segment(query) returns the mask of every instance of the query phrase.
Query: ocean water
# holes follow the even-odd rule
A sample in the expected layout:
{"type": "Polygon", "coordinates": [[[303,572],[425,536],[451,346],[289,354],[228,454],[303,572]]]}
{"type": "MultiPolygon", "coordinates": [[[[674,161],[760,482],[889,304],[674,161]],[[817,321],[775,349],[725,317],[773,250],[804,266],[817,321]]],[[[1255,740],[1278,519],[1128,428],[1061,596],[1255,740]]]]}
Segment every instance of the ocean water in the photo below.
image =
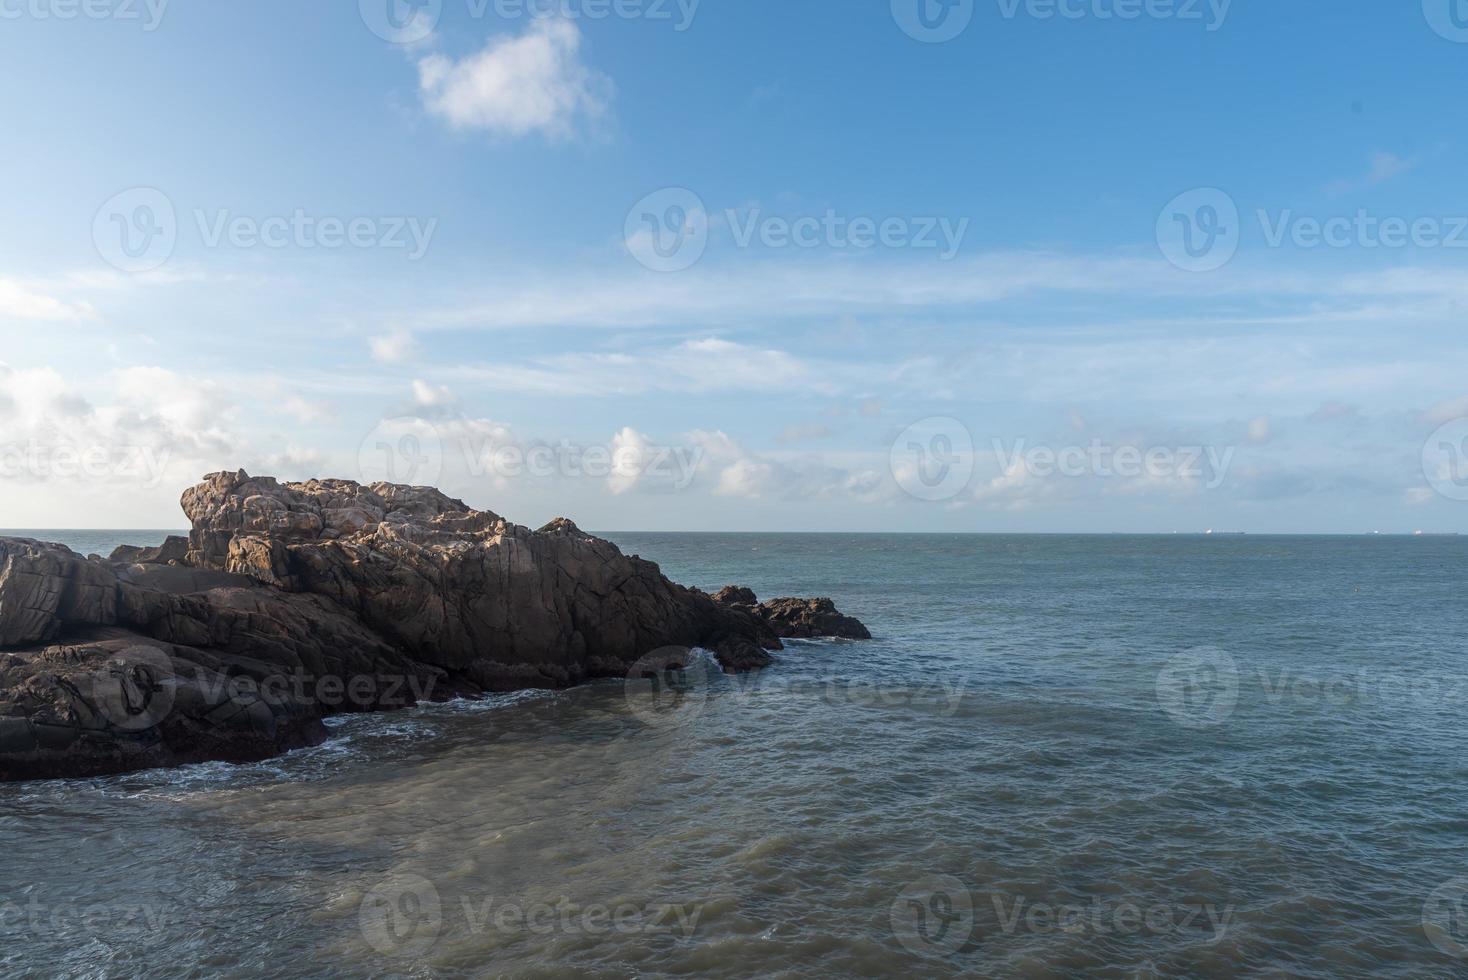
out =
{"type": "MultiPolygon", "coordinates": [[[[1444,977],[1468,975],[1468,538],[725,535],[616,534],[610,537],[689,585],[747,584],[762,595],[827,594],[873,629],[873,642],[793,642],[768,672],[729,679],[698,663],[677,687],[614,682],[336,722],[328,744],[253,766],[207,765],[97,780],[0,786],[0,973],[9,976],[517,976],[1444,977]]],[[[103,534],[82,550],[110,550],[103,534]]]]}

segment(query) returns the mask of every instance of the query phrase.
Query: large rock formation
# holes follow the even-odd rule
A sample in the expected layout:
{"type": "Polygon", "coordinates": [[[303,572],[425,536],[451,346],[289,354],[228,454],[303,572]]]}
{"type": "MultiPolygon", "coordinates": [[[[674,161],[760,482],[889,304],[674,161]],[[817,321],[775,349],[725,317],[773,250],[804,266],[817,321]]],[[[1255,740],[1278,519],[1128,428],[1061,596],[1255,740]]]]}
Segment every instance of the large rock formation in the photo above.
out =
{"type": "Polygon", "coordinates": [[[534,687],[564,687],[597,677],[627,677],[648,654],[666,662],[669,649],[705,647],[732,673],[766,666],[782,635],[866,635],[822,599],[737,603],[680,586],[663,577],[657,566],[559,520],[535,532],[429,489],[328,480],[286,485],[240,472],[215,474],[185,493],[182,503],[194,529],[153,549],[121,548],[108,560],[82,558],[61,545],[0,538],[0,780],[87,775],[214,759],[249,761],[322,740],[325,714],[400,708],[419,702],[534,687]]]}

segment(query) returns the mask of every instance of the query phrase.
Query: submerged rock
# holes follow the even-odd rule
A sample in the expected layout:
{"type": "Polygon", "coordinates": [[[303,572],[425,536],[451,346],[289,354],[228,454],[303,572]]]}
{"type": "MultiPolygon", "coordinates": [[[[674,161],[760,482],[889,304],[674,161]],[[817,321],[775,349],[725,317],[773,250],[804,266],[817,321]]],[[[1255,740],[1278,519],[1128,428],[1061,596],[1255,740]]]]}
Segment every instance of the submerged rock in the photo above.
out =
{"type": "Polygon", "coordinates": [[[398,708],[424,701],[529,688],[559,688],[602,677],[625,677],[648,652],[669,647],[707,647],[728,673],[767,667],[783,636],[866,634],[826,600],[729,601],[669,582],[654,563],[629,555],[562,518],[533,531],[426,488],[332,480],[285,484],[241,472],[213,474],[182,496],[192,532],[154,549],[120,548],[108,560],[81,557],[61,545],[0,538],[0,780],[91,775],[208,760],[249,761],[323,740],[324,715],[398,708]]]}
{"type": "Polygon", "coordinates": [[[772,631],[775,636],[783,638],[818,638],[871,639],[871,635],[865,626],[855,618],[841,614],[830,598],[779,598],[760,603],[752,589],[727,585],[712,597],[715,601],[730,608],[752,615],[772,631]]]}

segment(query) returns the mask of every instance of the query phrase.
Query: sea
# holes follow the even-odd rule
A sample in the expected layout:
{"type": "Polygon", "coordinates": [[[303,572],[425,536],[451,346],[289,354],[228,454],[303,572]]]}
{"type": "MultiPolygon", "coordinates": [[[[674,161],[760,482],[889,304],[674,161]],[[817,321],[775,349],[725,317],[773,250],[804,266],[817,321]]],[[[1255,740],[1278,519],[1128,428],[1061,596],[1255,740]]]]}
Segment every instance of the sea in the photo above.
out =
{"type": "MultiPolygon", "coordinates": [[[[1467,977],[1468,961],[1468,537],[616,534],[607,536],[690,586],[748,585],[762,597],[823,594],[870,626],[873,641],[793,641],[763,673],[729,678],[700,656],[682,677],[613,681],[333,720],[327,743],[254,765],[209,764],[90,780],[0,784],[0,976],[354,977],[1467,977]]],[[[30,532],[87,553],[161,541],[165,532],[30,532]]]]}

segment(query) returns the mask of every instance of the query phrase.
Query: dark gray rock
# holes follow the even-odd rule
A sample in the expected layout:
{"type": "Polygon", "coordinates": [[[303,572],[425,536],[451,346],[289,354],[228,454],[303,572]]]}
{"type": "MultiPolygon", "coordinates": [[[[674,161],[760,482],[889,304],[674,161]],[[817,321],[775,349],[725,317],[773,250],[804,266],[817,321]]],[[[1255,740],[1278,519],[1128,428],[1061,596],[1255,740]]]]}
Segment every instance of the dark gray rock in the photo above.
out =
{"type": "Polygon", "coordinates": [[[760,603],[752,589],[734,586],[726,586],[713,596],[714,601],[757,618],[778,638],[817,638],[872,639],[868,629],[857,619],[841,614],[830,598],[779,598],[760,603]]]}
{"type": "Polygon", "coordinates": [[[192,531],[155,549],[121,548],[107,561],[37,541],[0,538],[0,780],[91,775],[206,760],[249,761],[323,740],[322,717],[339,712],[392,710],[419,702],[534,687],[562,687],[601,677],[626,677],[644,656],[659,649],[706,647],[728,673],[767,667],[781,629],[815,628],[847,619],[814,599],[808,610],[724,601],[670,582],[653,563],[628,555],[561,518],[535,532],[426,488],[322,480],[288,485],[238,472],[215,474],[183,495],[192,531]]]}

